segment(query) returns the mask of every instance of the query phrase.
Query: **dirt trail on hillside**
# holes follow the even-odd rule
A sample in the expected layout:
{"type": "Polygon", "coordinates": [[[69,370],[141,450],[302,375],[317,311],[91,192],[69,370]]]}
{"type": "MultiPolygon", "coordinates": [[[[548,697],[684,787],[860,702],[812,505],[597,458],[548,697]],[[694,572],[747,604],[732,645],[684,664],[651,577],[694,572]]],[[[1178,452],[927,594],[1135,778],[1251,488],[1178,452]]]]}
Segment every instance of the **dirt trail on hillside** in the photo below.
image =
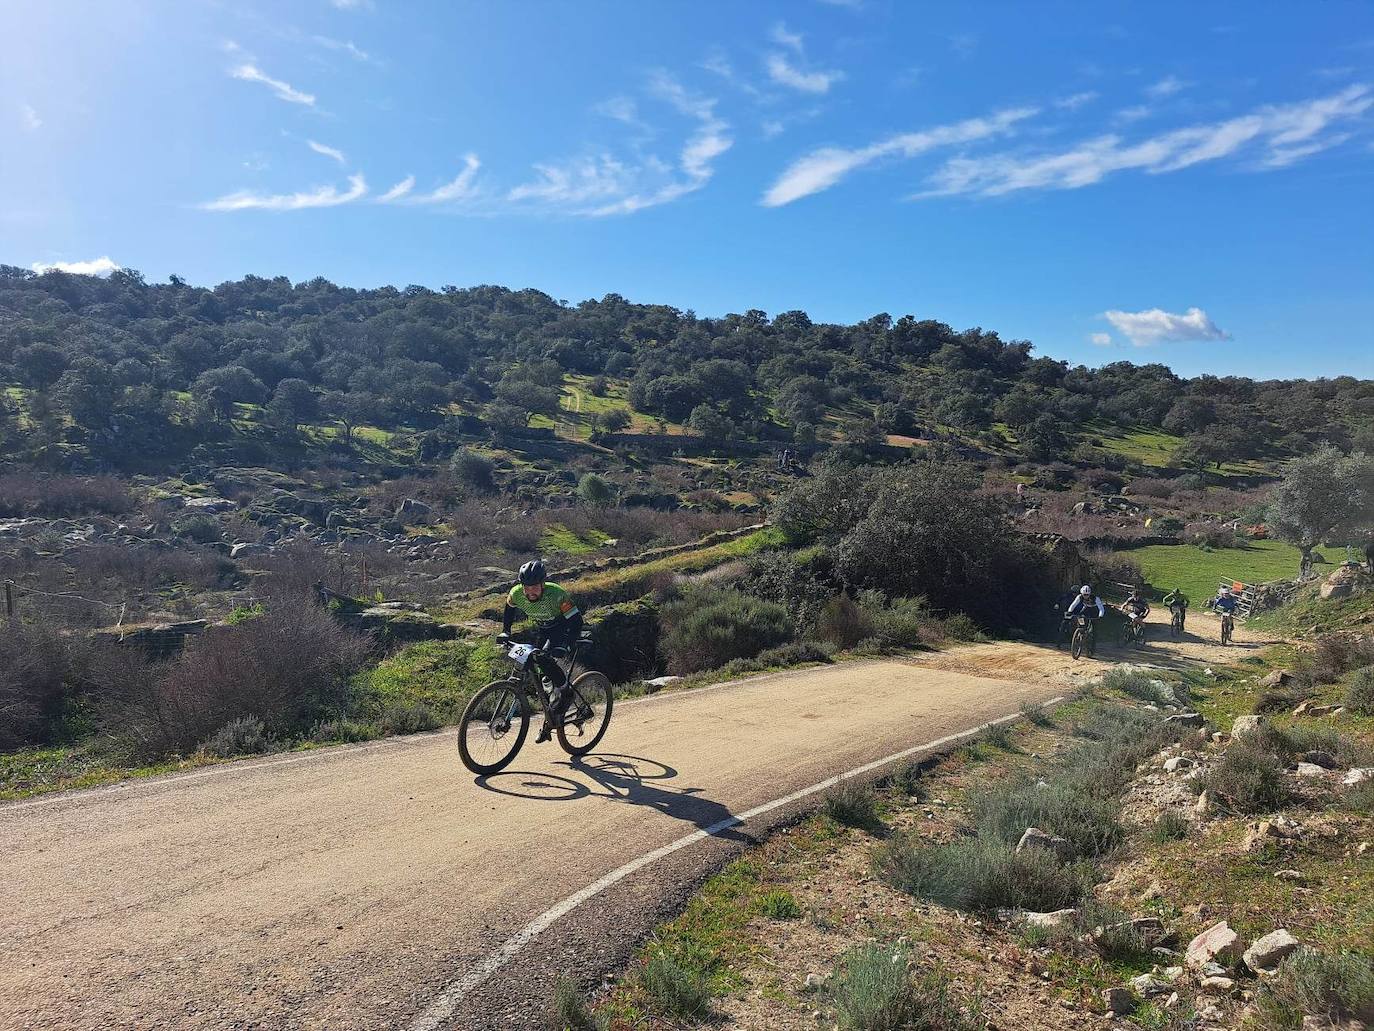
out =
{"type": "MultiPolygon", "coordinates": [[[[733,827],[736,818],[875,760],[953,735],[1066,691],[1063,687],[1108,665],[1024,643],[965,646],[912,659],[852,662],[655,696],[618,707],[602,753],[576,765],[554,747],[529,745],[507,773],[477,781],[459,765],[453,731],[246,761],[189,773],[0,806],[0,1028],[409,1028],[543,1027],[544,1001],[558,973],[617,970],[636,940],[684,899],[704,871],[817,796],[797,797],[733,827]],[[554,915],[489,980],[479,977],[523,929],[574,894],[601,882],[605,891],[554,915]],[[682,846],[628,872],[624,868],[676,843],[682,846]]],[[[1235,659],[1262,643],[1243,634],[1241,646],[1226,650],[1200,640],[1154,643],[1127,658],[1166,665],[1235,659]]]]}

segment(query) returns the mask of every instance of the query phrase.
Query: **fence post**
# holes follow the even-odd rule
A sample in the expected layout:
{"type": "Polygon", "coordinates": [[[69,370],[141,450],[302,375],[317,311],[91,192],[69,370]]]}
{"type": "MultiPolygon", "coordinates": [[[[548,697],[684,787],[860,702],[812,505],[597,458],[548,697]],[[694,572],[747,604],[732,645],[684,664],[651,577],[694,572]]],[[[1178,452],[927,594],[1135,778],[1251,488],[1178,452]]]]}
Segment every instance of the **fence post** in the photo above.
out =
{"type": "Polygon", "coordinates": [[[11,581],[6,580],[4,585],[5,595],[5,607],[7,622],[12,624],[16,622],[15,604],[13,590],[13,585],[11,581]]]}

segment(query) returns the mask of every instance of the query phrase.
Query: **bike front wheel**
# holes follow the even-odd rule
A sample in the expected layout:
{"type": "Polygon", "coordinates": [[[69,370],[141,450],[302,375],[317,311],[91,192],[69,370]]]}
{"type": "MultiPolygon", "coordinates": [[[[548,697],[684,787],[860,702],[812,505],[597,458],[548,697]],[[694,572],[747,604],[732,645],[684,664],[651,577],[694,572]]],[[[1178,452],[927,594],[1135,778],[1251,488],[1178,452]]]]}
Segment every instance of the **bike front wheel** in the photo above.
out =
{"type": "Polygon", "coordinates": [[[479,776],[494,774],[505,768],[520,750],[528,733],[531,716],[527,697],[519,681],[501,680],[487,685],[470,700],[460,721],[458,743],[460,755],[465,766],[479,776]]]}
{"type": "Polygon", "coordinates": [[[613,707],[613,688],[608,678],[599,671],[587,671],[577,678],[572,684],[572,697],[557,732],[560,745],[569,755],[582,756],[591,751],[601,740],[609,725],[613,707]]]}
{"type": "Polygon", "coordinates": [[[1231,642],[1233,633],[1233,627],[1230,621],[1223,619],[1221,633],[1221,643],[1228,646],[1231,642]]]}
{"type": "Polygon", "coordinates": [[[1084,652],[1087,634],[1081,630],[1076,630],[1073,635],[1071,649],[1072,656],[1074,660],[1078,660],[1084,652]]]}

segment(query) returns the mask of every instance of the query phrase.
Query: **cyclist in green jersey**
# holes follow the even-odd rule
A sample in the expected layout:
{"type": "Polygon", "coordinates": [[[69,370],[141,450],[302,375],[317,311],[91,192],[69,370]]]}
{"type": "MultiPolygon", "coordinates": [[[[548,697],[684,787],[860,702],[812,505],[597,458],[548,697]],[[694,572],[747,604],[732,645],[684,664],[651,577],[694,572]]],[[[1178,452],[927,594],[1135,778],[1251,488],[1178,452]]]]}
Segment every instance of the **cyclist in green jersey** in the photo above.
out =
{"type": "Polygon", "coordinates": [[[568,674],[550,653],[554,649],[571,649],[582,631],[583,617],[570,595],[561,586],[546,581],[546,568],[541,560],[526,562],[519,570],[519,581],[508,594],[503,615],[503,630],[498,640],[509,640],[513,621],[527,617],[536,623],[539,652],[535,661],[550,692],[550,719],[546,721],[536,742],[549,741],[552,727],[562,718],[572,695],[568,674]]]}
{"type": "Polygon", "coordinates": [[[1181,589],[1177,587],[1163,597],[1163,605],[1173,613],[1176,612],[1181,616],[1180,623],[1181,628],[1186,615],[1190,602],[1187,596],[1181,589]]]}

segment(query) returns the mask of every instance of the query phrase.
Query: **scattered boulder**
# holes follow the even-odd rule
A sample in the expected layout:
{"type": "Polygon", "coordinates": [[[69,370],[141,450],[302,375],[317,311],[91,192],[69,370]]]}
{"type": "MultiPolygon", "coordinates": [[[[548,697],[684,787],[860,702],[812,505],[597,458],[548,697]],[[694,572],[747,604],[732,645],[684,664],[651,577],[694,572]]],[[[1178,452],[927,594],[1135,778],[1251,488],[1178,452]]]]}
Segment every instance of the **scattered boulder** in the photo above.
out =
{"type": "Polygon", "coordinates": [[[457,635],[456,627],[442,623],[426,613],[402,608],[396,603],[367,607],[352,617],[350,621],[359,629],[374,634],[391,642],[413,642],[433,640],[453,640],[457,635]]]}
{"type": "Polygon", "coordinates": [[[1345,775],[1342,782],[1344,786],[1353,787],[1369,781],[1374,780],[1374,768],[1368,767],[1359,767],[1349,770],[1345,775]]]}
{"type": "Polygon", "coordinates": [[[1202,990],[1206,992],[1221,993],[1229,993],[1235,988],[1235,979],[1222,975],[1203,977],[1199,983],[1202,990]]]}
{"type": "Polygon", "coordinates": [[[1328,576],[1319,589],[1319,596],[1323,599],[1340,599],[1350,597],[1356,593],[1362,578],[1362,571],[1359,566],[1351,565],[1343,565],[1328,576]]]}
{"type": "Polygon", "coordinates": [[[1133,991],[1144,997],[1167,995],[1172,991],[1171,983],[1152,974],[1147,973],[1131,978],[1130,984],[1133,991]]]}
{"type": "Polygon", "coordinates": [[[1252,971],[1258,974],[1272,970],[1277,967],[1282,960],[1300,947],[1299,941],[1285,929],[1278,929],[1265,935],[1253,942],[1243,955],[1244,964],[1252,971]]]}
{"type": "Polygon", "coordinates": [[[1072,844],[1066,839],[1053,835],[1034,827],[1029,827],[1023,834],[1016,847],[1017,853],[1034,849],[1046,850],[1063,862],[1070,862],[1074,857],[1074,850],[1072,844]]]}
{"type": "Polygon", "coordinates": [[[1329,770],[1339,769],[1340,764],[1337,757],[1328,752],[1321,750],[1309,750],[1303,754],[1303,759],[1307,762],[1329,770]]]}
{"type": "Polygon", "coordinates": [[[1223,920],[1213,925],[1196,936],[1187,947],[1184,961],[1189,968],[1200,969],[1221,959],[1229,960],[1238,957],[1240,940],[1238,934],[1230,928],[1227,922],[1223,920]]]}
{"type": "Polygon", "coordinates": [[[1263,729],[1264,721],[1262,716],[1254,715],[1237,716],[1231,730],[1232,739],[1237,741],[1257,735],[1263,729]]]}
{"type": "Polygon", "coordinates": [[[433,510],[431,506],[412,498],[406,498],[396,511],[395,521],[403,525],[411,525],[433,516],[433,510]]]}
{"type": "Polygon", "coordinates": [[[1169,715],[1163,722],[1166,726],[1171,725],[1189,728],[1202,728],[1205,724],[1205,719],[1200,713],[1192,712],[1186,712],[1169,715]]]}
{"type": "Polygon", "coordinates": [[[1164,764],[1164,770],[1169,773],[1176,773],[1189,770],[1197,765],[1195,760],[1186,756],[1176,756],[1167,760],[1164,764]]]}
{"type": "Polygon", "coordinates": [[[1101,996],[1104,1008],[1109,1014],[1121,1016],[1132,1013],[1137,1007],[1136,999],[1131,990],[1124,987],[1113,987],[1102,991],[1101,996]]]}
{"type": "Polygon", "coordinates": [[[682,680],[682,676],[670,675],[666,675],[650,679],[644,681],[644,684],[655,691],[682,680]]]}
{"type": "Polygon", "coordinates": [[[1308,762],[1298,762],[1296,769],[1296,773],[1299,778],[1308,779],[1314,779],[1324,777],[1329,771],[1322,766],[1308,762]]]}
{"type": "Polygon", "coordinates": [[[247,560],[266,556],[272,553],[272,549],[268,546],[259,543],[241,542],[233,545],[230,550],[230,558],[235,561],[247,560]]]}
{"type": "Polygon", "coordinates": [[[237,507],[233,502],[221,497],[211,496],[186,498],[183,503],[184,508],[199,514],[216,514],[233,510],[237,507]]]}
{"type": "Polygon", "coordinates": [[[1272,672],[1258,682],[1258,686],[1262,688],[1271,688],[1283,686],[1294,680],[1292,674],[1286,670],[1279,669],[1272,672]]]}
{"type": "Polygon", "coordinates": [[[1072,927],[1077,914],[1076,909],[1063,909],[1058,911],[1044,912],[1025,912],[1021,914],[1021,919],[1027,926],[1051,930],[1057,930],[1072,927]]]}

